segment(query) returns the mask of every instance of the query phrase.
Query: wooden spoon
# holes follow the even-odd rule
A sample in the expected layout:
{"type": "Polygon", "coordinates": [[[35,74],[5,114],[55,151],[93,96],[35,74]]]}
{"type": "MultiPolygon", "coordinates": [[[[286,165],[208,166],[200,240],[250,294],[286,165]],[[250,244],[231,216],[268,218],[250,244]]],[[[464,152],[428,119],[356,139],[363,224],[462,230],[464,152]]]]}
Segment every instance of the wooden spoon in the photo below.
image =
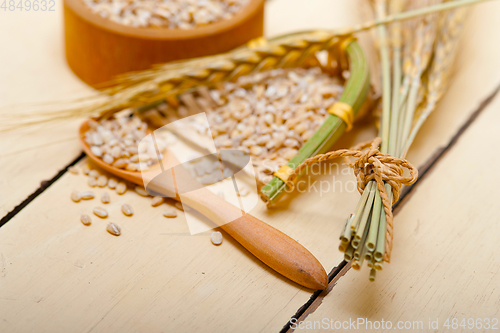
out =
{"type": "MultiPolygon", "coordinates": [[[[316,258],[305,248],[297,242],[283,233],[249,214],[243,212],[239,209],[205,188],[201,188],[194,191],[182,194],[182,202],[191,207],[218,225],[251,253],[267,265],[279,273],[297,283],[308,288],[324,290],[328,284],[328,280],[325,270],[316,258]],[[233,222],[223,224],[224,220],[233,222]]],[[[101,168],[112,174],[144,187],[143,177],[147,176],[147,172],[130,172],[112,166],[104,162],[93,154],[84,139],[84,133],[90,129],[87,121],[80,126],[80,141],[85,152],[91,160],[101,168]]],[[[180,200],[173,186],[166,185],[161,189],[155,188],[155,192],[180,200]]],[[[164,166],[176,166],[180,163],[171,152],[167,151],[161,161],[164,166]]],[[[160,166],[156,164],[151,167],[151,179],[158,173],[160,166]]],[[[175,178],[184,177],[186,172],[179,175],[176,171],[175,178]]]]}

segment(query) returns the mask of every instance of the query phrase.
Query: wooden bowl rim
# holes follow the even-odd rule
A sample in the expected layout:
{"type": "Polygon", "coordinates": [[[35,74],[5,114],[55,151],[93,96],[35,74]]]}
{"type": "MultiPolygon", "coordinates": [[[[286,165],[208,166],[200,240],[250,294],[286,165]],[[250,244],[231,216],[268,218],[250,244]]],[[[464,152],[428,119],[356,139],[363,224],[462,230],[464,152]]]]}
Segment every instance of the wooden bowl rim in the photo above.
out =
{"type": "Polygon", "coordinates": [[[64,0],[64,6],[69,8],[76,15],[84,20],[100,29],[125,36],[143,39],[171,40],[184,39],[192,39],[220,33],[231,29],[252,18],[263,4],[265,0],[250,0],[245,7],[229,20],[223,20],[204,26],[191,29],[149,28],[141,28],[128,26],[117,23],[102,17],[94,13],[84,4],[82,0],[64,0]]]}

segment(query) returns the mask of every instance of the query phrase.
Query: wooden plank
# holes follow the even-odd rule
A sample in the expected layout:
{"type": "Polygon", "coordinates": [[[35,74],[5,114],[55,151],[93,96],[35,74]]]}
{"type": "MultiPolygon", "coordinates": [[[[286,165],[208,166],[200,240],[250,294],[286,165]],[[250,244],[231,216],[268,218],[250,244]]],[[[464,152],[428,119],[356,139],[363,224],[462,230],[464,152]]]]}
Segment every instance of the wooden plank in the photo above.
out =
{"type": "MultiPolygon", "coordinates": [[[[4,12],[0,21],[0,44],[2,48],[0,55],[0,113],[15,113],[32,109],[32,103],[55,101],[89,94],[92,90],[74,76],[65,63],[62,39],[62,17],[60,3],[56,3],[55,12],[11,11],[4,12]]],[[[0,133],[0,173],[7,177],[0,177],[0,219],[38,188],[42,180],[50,179],[80,154],[76,133],[79,121],[66,121],[47,125],[41,125],[13,132],[0,133]]]]}
{"type": "MultiPolygon", "coordinates": [[[[396,214],[395,239],[392,262],[384,267],[373,284],[368,281],[366,268],[359,272],[351,270],[327,294],[316,301],[321,305],[303,319],[307,321],[315,321],[330,318],[341,321],[365,318],[374,321],[383,319],[396,325],[397,321],[424,321],[424,331],[429,331],[428,322],[438,320],[440,328],[431,331],[445,331],[443,324],[449,319],[457,318],[459,323],[470,318],[500,318],[499,298],[500,258],[496,245],[500,234],[498,203],[500,176],[496,173],[487,172],[484,166],[500,164],[500,157],[494,153],[500,136],[498,130],[500,99],[498,95],[427,177],[422,182],[411,197],[396,214]]],[[[461,331],[481,331],[485,330],[483,319],[483,327],[457,327],[461,331]]]]}

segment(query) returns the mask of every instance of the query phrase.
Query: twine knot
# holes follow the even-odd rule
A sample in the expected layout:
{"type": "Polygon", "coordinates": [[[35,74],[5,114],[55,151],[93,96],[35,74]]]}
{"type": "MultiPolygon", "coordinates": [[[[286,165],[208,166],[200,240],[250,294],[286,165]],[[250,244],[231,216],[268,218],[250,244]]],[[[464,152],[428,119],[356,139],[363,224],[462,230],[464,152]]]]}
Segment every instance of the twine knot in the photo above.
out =
{"type": "Polygon", "coordinates": [[[346,164],[354,169],[354,173],[357,178],[357,185],[358,191],[362,194],[367,183],[372,180],[376,181],[380,191],[387,194],[383,185],[385,183],[389,184],[392,188],[393,200],[393,204],[399,200],[402,185],[411,185],[417,180],[418,174],[418,170],[410,163],[406,159],[394,157],[388,154],[381,153],[378,148],[381,142],[380,137],[373,140],[362,144],[349,149],[345,155],[346,160],[346,164]],[[408,169],[410,176],[404,176],[404,169],[408,169]],[[349,157],[358,157],[354,162],[349,161],[349,157]]]}
{"type": "Polygon", "coordinates": [[[387,222],[386,242],[384,260],[389,262],[392,248],[393,230],[393,223],[392,204],[399,200],[402,185],[411,185],[417,180],[418,174],[418,170],[404,158],[399,158],[386,154],[380,152],[378,148],[382,141],[379,137],[372,140],[353,147],[349,149],[343,149],[314,156],[307,159],[294,169],[288,178],[286,185],[293,189],[297,176],[306,168],[312,164],[340,157],[344,157],[347,165],[353,168],[357,181],[357,188],[361,195],[369,181],[375,181],[383,204],[387,222]],[[389,197],[384,184],[389,184],[392,189],[392,201],[389,197]],[[410,176],[404,176],[404,169],[409,171],[410,176]],[[350,158],[356,158],[352,162],[350,158]]]}

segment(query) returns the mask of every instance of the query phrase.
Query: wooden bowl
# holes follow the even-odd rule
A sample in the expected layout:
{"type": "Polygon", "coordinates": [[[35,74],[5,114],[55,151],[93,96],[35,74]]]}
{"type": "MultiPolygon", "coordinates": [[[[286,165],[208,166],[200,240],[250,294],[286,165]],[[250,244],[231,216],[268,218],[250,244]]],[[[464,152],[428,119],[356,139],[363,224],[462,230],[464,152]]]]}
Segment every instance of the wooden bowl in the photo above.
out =
{"type": "Polygon", "coordinates": [[[64,0],[65,44],[67,62],[74,73],[89,85],[102,87],[115,76],[122,73],[150,68],[154,64],[158,64],[176,60],[211,55],[228,51],[262,35],[263,28],[264,0],[250,0],[246,6],[232,18],[228,20],[222,20],[208,25],[187,30],[162,28],[139,28],[122,25],[101,17],[93,12],[80,0],[64,0]]]}

